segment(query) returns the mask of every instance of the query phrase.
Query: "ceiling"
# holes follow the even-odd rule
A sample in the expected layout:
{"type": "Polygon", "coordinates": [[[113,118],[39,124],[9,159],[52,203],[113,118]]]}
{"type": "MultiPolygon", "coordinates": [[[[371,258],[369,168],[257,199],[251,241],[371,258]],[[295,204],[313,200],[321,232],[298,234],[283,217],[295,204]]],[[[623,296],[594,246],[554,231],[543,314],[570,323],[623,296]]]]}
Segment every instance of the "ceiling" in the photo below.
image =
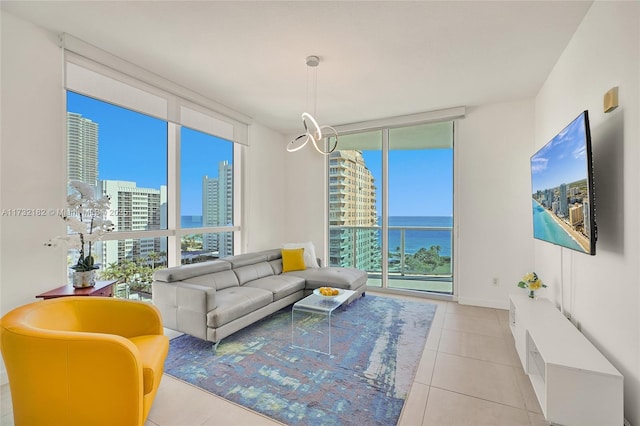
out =
{"type": "Polygon", "coordinates": [[[535,96],[589,8],[591,1],[329,1],[9,1],[3,0],[0,5],[3,10],[57,33],[65,32],[214,100],[284,134],[301,131],[300,113],[307,108],[307,55],[318,55],[321,59],[317,72],[316,117],[321,124],[336,125],[461,106],[472,106],[527,98],[535,96]]]}

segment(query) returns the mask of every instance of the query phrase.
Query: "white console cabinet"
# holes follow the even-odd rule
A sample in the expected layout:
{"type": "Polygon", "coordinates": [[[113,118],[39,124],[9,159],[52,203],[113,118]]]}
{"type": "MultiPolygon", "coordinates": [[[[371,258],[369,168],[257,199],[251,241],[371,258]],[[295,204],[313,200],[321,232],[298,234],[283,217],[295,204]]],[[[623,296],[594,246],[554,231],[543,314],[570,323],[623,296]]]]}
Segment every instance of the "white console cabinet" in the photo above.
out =
{"type": "Polygon", "coordinates": [[[510,295],[510,327],[515,340],[516,349],[523,367],[531,382],[546,419],[550,423],[560,425],[593,425],[622,426],[624,421],[623,406],[623,377],[617,370],[555,306],[548,299],[532,299],[524,295],[510,295]]]}

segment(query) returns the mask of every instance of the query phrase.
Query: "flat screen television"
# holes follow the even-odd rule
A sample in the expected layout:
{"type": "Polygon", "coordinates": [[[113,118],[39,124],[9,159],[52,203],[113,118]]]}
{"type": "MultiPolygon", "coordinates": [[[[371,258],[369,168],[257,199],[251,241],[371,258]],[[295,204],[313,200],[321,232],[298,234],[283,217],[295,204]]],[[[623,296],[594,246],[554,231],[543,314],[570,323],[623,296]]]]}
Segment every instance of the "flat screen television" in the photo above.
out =
{"type": "Polygon", "coordinates": [[[592,151],[588,111],[584,111],[531,157],[532,198],[533,216],[533,230],[534,238],[545,241],[590,255],[595,255],[595,247],[597,232],[595,220],[593,171],[592,162],[592,151]]]}

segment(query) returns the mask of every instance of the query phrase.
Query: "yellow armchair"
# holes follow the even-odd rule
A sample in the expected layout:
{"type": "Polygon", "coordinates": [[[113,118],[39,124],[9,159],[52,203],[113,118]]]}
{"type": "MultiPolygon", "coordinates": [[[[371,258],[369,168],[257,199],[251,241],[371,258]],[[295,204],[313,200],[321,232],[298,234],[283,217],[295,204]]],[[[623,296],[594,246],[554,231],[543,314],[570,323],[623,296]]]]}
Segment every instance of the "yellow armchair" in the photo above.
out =
{"type": "Polygon", "coordinates": [[[114,298],[85,296],[57,298],[29,304],[12,310],[0,320],[0,346],[7,371],[13,404],[15,425],[143,425],[146,419],[160,384],[169,344],[163,330],[160,314],[156,307],[148,303],[114,298]]]}

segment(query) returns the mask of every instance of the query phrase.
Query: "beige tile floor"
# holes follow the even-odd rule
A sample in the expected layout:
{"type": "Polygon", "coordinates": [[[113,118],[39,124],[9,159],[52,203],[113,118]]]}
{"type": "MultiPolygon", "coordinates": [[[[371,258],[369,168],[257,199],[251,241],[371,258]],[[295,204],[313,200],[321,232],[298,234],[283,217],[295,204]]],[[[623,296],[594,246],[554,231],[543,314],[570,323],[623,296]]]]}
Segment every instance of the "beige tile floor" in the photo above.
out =
{"type": "MultiPolygon", "coordinates": [[[[438,307],[412,387],[398,423],[403,426],[478,425],[504,426],[527,425],[547,425],[532,389],[519,361],[508,325],[508,311],[461,305],[454,302],[433,301],[438,307]]],[[[279,425],[280,423],[165,375],[145,426],[254,425],[279,425]]],[[[8,385],[1,387],[1,426],[13,425],[8,385]]]]}

